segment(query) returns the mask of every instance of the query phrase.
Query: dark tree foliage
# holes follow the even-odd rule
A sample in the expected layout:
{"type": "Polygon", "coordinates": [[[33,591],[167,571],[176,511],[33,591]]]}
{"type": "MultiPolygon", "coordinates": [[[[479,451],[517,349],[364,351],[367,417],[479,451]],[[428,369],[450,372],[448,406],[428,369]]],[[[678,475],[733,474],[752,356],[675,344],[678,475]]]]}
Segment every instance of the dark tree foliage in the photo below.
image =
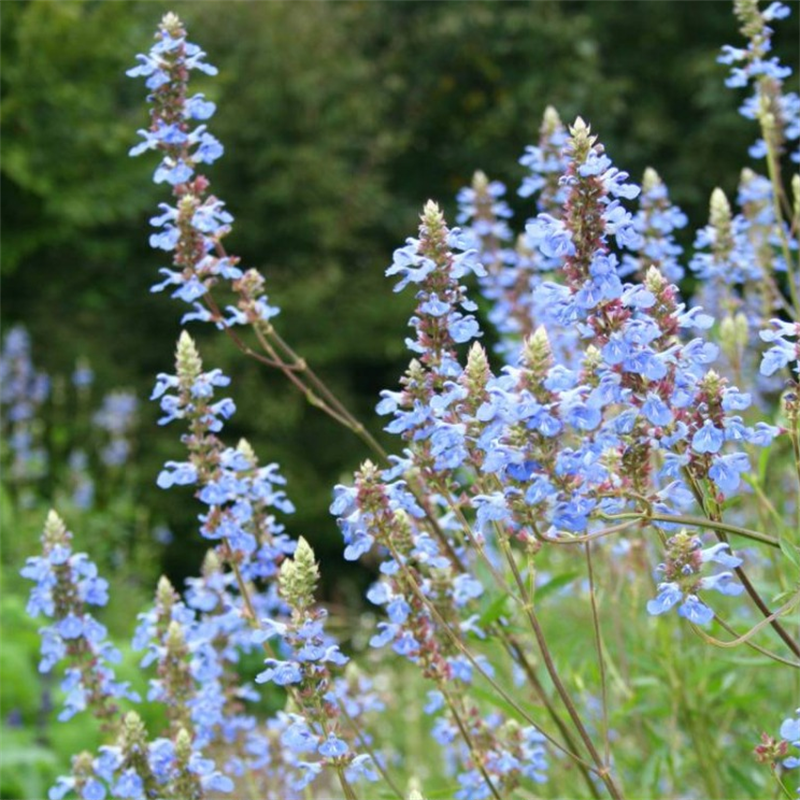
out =
{"type": "MultiPolygon", "coordinates": [[[[221,75],[200,87],[220,106],[212,127],[227,152],[209,171],[214,190],[238,219],[228,248],[269,276],[271,298],[283,308],[278,328],[377,433],[381,424],[371,413],[380,388],[395,386],[406,360],[403,343],[411,298],[396,298],[383,274],[393,249],[414,232],[423,202],[433,196],[453,216],[455,194],[477,167],[515,187],[523,174],[516,160],[536,134],[545,105],[554,104],[567,122],[579,113],[601,133],[615,162],[638,178],[646,165],[655,165],[696,226],[703,224],[709,192],[747,163],[746,147],[756,134],[735,112],[740,98],[720,88],[726,71],[714,61],[720,45],[739,40],[729,3],[648,2],[272,2],[268,3],[54,2],[2,3],[2,181],[4,325],[23,321],[32,332],[38,362],[52,372],[68,372],[79,354],[89,355],[103,385],[130,384],[145,398],[156,372],[170,369],[182,308],[166,296],[148,294],[162,260],[147,247],[147,222],[165,193],[148,180],[152,165],[126,157],[147,117],[139,83],[124,77],[135,53],[144,51],[159,16],[171,8],[185,18],[192,38],[206,49],[221,75]]],[[[238,357],[230,342],[214,332],[195,331],[208,364],[232,372],[238,412],[228,434],[246,436],[267,459],[280,461],[299,510],[290,528],[310,537],[322,553],[340,548],[327,510],[331,484],[368,455],[358,441],[304,403],[280,377],[238,357]]],[[[149,426],[142,474],[155,476],[163,459],[181,457],[175,434],[149,426]]],[[[153,489],[151,505],[200,551],[201,543],[192,533],[193,501],[180,508],[153,489]]],[[[178,575],[197,571],[179,540],[170,568],[178,575]]],[[[784,61],[797,63],[797,43],[786,35],[784,61]]],[[[523,219],[531,211],[511,197],[523,219]]]]}

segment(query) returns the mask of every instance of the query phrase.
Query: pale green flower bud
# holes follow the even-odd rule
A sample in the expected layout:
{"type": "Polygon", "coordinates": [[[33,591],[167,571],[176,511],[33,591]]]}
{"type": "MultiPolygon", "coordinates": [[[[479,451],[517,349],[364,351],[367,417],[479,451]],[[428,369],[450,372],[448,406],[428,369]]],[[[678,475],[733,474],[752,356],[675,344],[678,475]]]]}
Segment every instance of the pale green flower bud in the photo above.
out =
{"type": "Polygon", "coordinates": [[[731,216],[731,209],[730,204],[723,190],[719,188],[715,188],[712,193],[710,201],[710,223],[714,228],[721,229],[725,229],[730,226],[731,216]]]}
{"type": "Polygon", "coordinates": [[[311,606],[314,601],[314,593],[319,576],[319,569],[314,557],[313,550],[304,538],[300,536],[293,558],[285,560],[281,566],[279,577],[279,586],[284,600],[295,610],[301,611],[311,606]]]}
{"type": "Polygon", "coordinates": [[[522,358],[523,362],[531,371],[535,379],[541,382],[545,377],[553,362],[552,349],[548,333],[545,327],[540,325],[531,336],[526,339],[523,345],[522,358]]]}
{"type": "Polygon", "coordinates": [[[186,331],[182,331],[179,338],[176,353],[176,369],[177,375],[182,385],[192,385],[196,379],[202,372],[202,362],[194,341],[186,331]]]}
{"type": "Polygon", "coordinates": [[[554,132],[563,127],[562,121],[556,109],[552,106],[548,105],[545,110],[543,116],[542,125],[540,129],[540,132],[543,136],[550,137],[554,132]]]}
{"type": "Polygon", "coordinates": [[[481,392],[485,387],[490,373],[489,364],[486,352],[480,343],[476,342],[471,345],[468,355],[466,369],[467,389],[473,392],[481,392]]]}
{"type": "Polygon", "coordinates": [[[44,527],[42,540],[44,545],[44,552],[48,553],[57,545],[61,545],[68,546],[72,535],[68,531],[63,521],[55,510],[50,510],[47,515],[44,527]]]}
{"type": "Polygon", "coordinates": [[[643,194],[647,194],[662,184],[662,180],[656,170],[650,167],[647,167],[644,173],[642,183],[642,190],[643,194]]]}

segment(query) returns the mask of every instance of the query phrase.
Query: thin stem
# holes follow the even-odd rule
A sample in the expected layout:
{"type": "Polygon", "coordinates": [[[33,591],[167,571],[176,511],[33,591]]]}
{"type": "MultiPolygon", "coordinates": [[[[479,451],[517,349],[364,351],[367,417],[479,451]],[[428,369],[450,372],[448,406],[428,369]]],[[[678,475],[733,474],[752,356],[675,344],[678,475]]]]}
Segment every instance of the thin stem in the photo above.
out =
{"type": "MultiPolygon", "coordinates": [[[[758,592],[741,566],[736,566],[734,570],[751,599],[765,618],[769,619],[769,623],[774,630],[794,655],[800,658],[800,645],[788,632],[778,620],[772,614],[769,608],[758,592]]],[[[727,538],[725,534],[717,531],[717,536],[722,542],[727,542],[727,538]]]]}
{"type": "Polygon", "coordinates": [[[781,795],[789,800],[793,800],[796,796],[790,792],[778,773],[777,766],[771,763],[770,768],[771,772],[779,788],[781,795]]]}
{"type": "MultiPolygon", "coordinates": [[[[536,695],[543,704],[571,750],[578,750],[572,734],[556,710],[519,644],[502,625],[489,627],[488,633],[495,632],[501,638],[514,659],[521,665],[534,689],[536,695]]],[[[507,592],[520,606],[524,605],[523,601],[513,593],[488,556],[479,541],[472,535],[471,526],[449,490],[441,481],[434,478],[431,482],[447,500],[448,506],[459,520],[466,536],[492,575],[498,588],[503,592],[507,592]]],[[[578,765],[593,797],[599,798],[599,793],[583,762],[578,760],[578,765]]],[[[462,573],[467,573],[466,568],[457,555],[453,552],[454,562],[462,573]]]]}
{"type": "Polygon", "coordinates": [[[356,734],[362,749],[371,756],[373,762],[376,768],[394,793],[401,800],[405,800],[405,795],[399,788],[385,768],[381,764],[381,760],[377,758],[376,754],[359,727],[349,714],[344,703],[337,698],[337,705],[342,715],[348,722],[356,734]]]}
{"type": "Polygon", "coordinates": [[[737,535],[766,544],[772,547],[779,548],[780,544],[777,538],[743,527],[705,517],[697,517],[689,515],[673,515],[647,511],[648,512],[623,512],[612,514],[598,514],[600,518],[611,521],[615,520],[634,519],[645,521],[663,522],[705,528],[717,531],[721,531],[737,535]]]}
{"type": "MultiPolygon", "coordinates": [[[[752,649],[761,654],[777,662],[798,670],[795,676],[800,676],[800,662],[793,661],[778,655],[755,643],[748,640],[744,643],[752,649]]],[[[706,634],[701,629],[694,627],[695,633],[705,640],[707,636],[709,643],[719,646],[720,640],[713,639],[706,634]]],[[[715,615],[715,618],[723,628],[732,635],[736,636],[735,630],[719,616],[715,615]]]]}
{"type": "Polygon", "coordinates": [[[593,565],[591,555],[590,544],[586,543],[585,548],[592,614],[593,627],[594,631],[601,685],[601,693],[605,763],[610,764],[611,760],[609,736],[607,683],[606,676],[605,661],[601,637],[599,615],[597,607],[593,565]]]}
{"type": "Polygon", "coordinates": [[[582,763],[591,771],[599,775],[600,771],[582,759],[579,755],[570,751],[544,730],[490,674],[486,672],[480,662],[476,659],[465,645],[460,636],[443,616],[439,610],[423,592],[415,576],[404,562],[390,541],[385,543],[395,560],[400,564],[409,586],[414,595],[426,608],[450,639],[454,645],[470,662],[473,667],[511,708],[523,719],[538,730],[553,746],[577,762],[582,763]]]}
{"type": "MultiPolygon", "coordinates": [[[[760,630],[782,615],[788,612],[800,603],[800,590],[791,597],[789,601],[767,617],[757,623],[753,626],[745,633],[728,642],[724,642],[713,637],[698,629],[699,632],[704,640],[721,648],[732,648],[744,643],[748,643],[751,638],[760,630]]],[[[721,622],[723,621],[715,614],[716,619],[721,622]]],[[[800,667],[800,663],[796,666],[800,667]]]]}
{"type": "Polygon", "coordinates": [[[531,600],[505,537],[501,537],[499,541],[516,583],[522,595],[527,599],[525,610],[549,675],[564,706],[587,750],[598,768],[598,774],[613,798],[620,800],[621,795],[610,774],[610,770],[597,751],[580,717],[574,704],[561,679],[550,654],[544,634],[540,625],[531,600]]]}
{"type": "MultiPolygon", "coordinates": [[[[543,703],[551,719],[558,728],[568,747],[575,752],[578,748],[572,733],[554,707],[539,678],[516,639],[501,626],[498,631],[512,656],[522,668],[529,682],[534,688],[537,695],[543,703]]],[[[592,780],[586,764],[581,760],[577,760],[577,764],[593,798],[599,800],[600,794],[596,785],[592,780]]]]}
{"type": "Polygon", "coordinates": [[[450,695],[444,682],[442,682],[439,687],[452,714],[462,736],[469,750],[474,764],[480,772],[483,779],[496,800],[502,800],[501,796],[487,772],[478,753],[469,731],[461,718],[456,706],[455,701],[450,695]]]}
{"type": "Polygon", "coordinates": [[[789,431],[790,440],[791,440],[794,459],[795,472],[798,482],[798,499],[795,504],[796,508],[797,527],[797,531],[800,532],[800,432],[798,428],[800,420],[797,415],[795,415],[792,426],[789,431]]]}

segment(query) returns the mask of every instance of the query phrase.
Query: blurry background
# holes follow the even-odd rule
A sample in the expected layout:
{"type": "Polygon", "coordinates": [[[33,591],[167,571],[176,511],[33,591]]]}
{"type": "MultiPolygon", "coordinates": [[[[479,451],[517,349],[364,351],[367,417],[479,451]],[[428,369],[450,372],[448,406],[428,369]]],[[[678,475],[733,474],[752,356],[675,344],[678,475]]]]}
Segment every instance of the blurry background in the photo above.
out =
{"type": "MultiPolygon", "coordinates": [[[[506,183],[521,220],[533,213],[514,193],[524,172],[516,160],[535,141],[545,105],[553,104],[567,123],[580,113],[600,135],[615,163],[639,180],[646,165],[655,166],[690,219],[682,244],[691,245],[691,230],[705,224],[708,194],[718,185],[732,195],[756,132],[736,111],[742,94],[721,87],[727,69],[714,61],[722,44],[741,42],[729,2],[335,2],[32,2],[0,3],[2,27],[2,330],[26,326],[33,365],[51,377],[31,429],[49,462],[22,479],[6,468],[2,499],[4,637],[19,648],[4,648],[4,720],[11,729],[34,711],[47,718],[38,687],[25,683],[38,647],[35,624],[25,619],[20,565],[34,551],[46,510],[55,503],[76,535],[77,549],[89,549],[126,592],[119,619],[129,626],[132,604],[151,593],[154,577],[165,569],[176,583],[197,572],[204,546],[196,532],[197,506],[187,491],[160,492],[154,480],[165,459],[183,459],[178,427],[157,428],[157,408],[147,400],[157,372],[170,372],[184,304],[148,291],[165,260],[148,246],[148,220],[168,195],[150,181],[157,157],[127,158],[147,120],[143,82],[125,77],[136,53],[149,49],[156,24],[166,10],[176,10],[221,73],[213,80],[200,75],[194,86],[219,104],[209,127],[226,147],[226,156],[206,172],[237,221],[227,247],[267,275],[270,299],[282,308],[277,328],[379,436],[381,424],[372,412],[381,388],[395,388],[408,359],[403,341],[413,297],[394,295],[384,274],[394,248],[416,232],[418,214],[427,198],[437,199],[453,223],[456,193],[478,168],[506,183]],[[96,428],[104,394],[121,386],[138,398],[138,413],[128,419],[126,459],[108,464],[102,453],[116,433],[96,428]],[[81,496],[76,474],[98,465],[91,498],[81,496]],[[94,373],[92,385],[71,379],[77,365],[94,373]]],[[[363,576],[342,574],[340,538],[327,511],[333,483],[346,479],[368,454],[358,440],[306,404],[281,377],[243,359],[222,335],[194,326],[206,363],[230,374],[238,412],[226,430],[228,442],[246,435],[264,462],[279,461],[298,511],[287,523],[292,535],[304,534],[335,568],[324,570],[330,600],[357,604],[363,576]]],[[[795,15],[778,43],[783,63],[798,63],[795,15]]],[[[35,730],[15,753],[19,763],[52,757],[51,750],[34,749],[35,730]]],[[[1,796],[36,795],[36,786],[4,785],[1,796]]],[[[19,768],[13,774],[34,780],[36,772],[19,768]]],[[[58,751],[58,728],[47,739],[58,751]]]]}
{"type": "MultiPolygon", "coordinates": [[[[478,168],[506,182],[523,219],[532,212],[513,195],[523,173],[516,160],[536,137],[543,109],[553,103],[567,122],[580,114],[595,127],[616,164],[639,180],[645,165],[655,165],[695,227],[704,223],[708,195],[716,184],[732,192],[755,130],[737,115],[738,93],[721,89],[726,69],[714,61],[721,44],[740,40],[727,2],[409,2],[265,3],[35,2],[2,3],[2,246],[3,330],[22,322],[31,334],[33,362],[50,375],[69,375],[79,357],[89,358],[98,396],[113,386],[127,386],[139,396],[143,442],[135,454],[143,505],[177,536],[162,558],[176,577],[196,571],[186,552],[202,546],[193,532],[194,506],[188,492],[160,493],[153,481],[164,459],[182,457],[177,430],[155,428],[156,408],[146,401],[156,372],[171,370],[182,304],[149,291],[164,260],[147,246],[148,219],[167,195],[150,181],[156,156],[128,159],[138,129],[147,125],[143,83],[124,76],[136,53],[148,50],[159,16],[172,7],[186,20],[191,40],[200,43],[221,73],[196,82],[220,106],[210,125],[227,154],[208,171],[213,189],[238,219],[227,248],[266,273],[270,298],[283,308],[278,328],[377,432],[381,424],[371,413],[381,388],[394,388],[407,360],[403,340],[412,297],[395,295],[383,273],[394,249],[416,230],[418,212],[429,196],[440,202],[453,222],[455,194],[478,168]]],[[[195,325],[207,363],[234,374],[233,394],[239,409],[228,435],[249,437],[263,459],[281,463],[298,509],[291,528],[338,554],[338,537],[327,512],[331,485],[367,455],[358,441],[307,405],[279,376],[243,360],[223,337],[195,325]]]]}

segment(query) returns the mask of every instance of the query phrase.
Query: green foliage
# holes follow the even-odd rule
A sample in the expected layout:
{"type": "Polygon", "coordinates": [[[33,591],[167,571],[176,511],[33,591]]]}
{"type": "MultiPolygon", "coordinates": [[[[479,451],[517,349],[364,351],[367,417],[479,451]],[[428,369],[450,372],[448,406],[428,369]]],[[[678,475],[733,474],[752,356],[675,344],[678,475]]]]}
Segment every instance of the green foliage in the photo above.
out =
{"type": "MultiPolygon", "coordinates": [[[[659,163],[676,200],[685,203],[701,225],[708,193],[718,181],[732,180],[752,132],[736,114],[735,94],[719,91],[725,71],[712,60],[721,42],[732,39],[736,26],[726,4],[543,2],[513,3],[226,3],[178,4],[190,29],[215,31],[207,46],[220,78],[200,88],[221,104],[212,126],[228,152],[209,172],[215,191],[247,225],[237,226],[229,246],[268,276],[270,295],[283,309],[278,328],[358,414],[379,428],[371,413],[379,389],[393,385],[403,366],[408,300],[397,302],[382,274],[390,253],[416,225],[416,215],[430,193],[451,211],[455,192],[478,167],[514,186],[523,172],[512,161],[534,137],[545,104],[556,104],[566,120],[579,112],[601,131],[616,162],[637,176],[647,163],[659,163]],[[706,167],[700,183],[689,165],[699,157],[706,167]]],[[[2,178],[4,195],[4,285],[9,319],[25,319],[46,369],[58,372],[82,353],[90,356],[101,384],[128,383],[145,398],[155,373],[170,368],[181,310],[164,295],[148,295],[161,259],[147,248],[143,224],[163,195],[146,179],[144,163],[126,159],[136,128],[147,125],[140,88],[123,75],[133,53],[145,47],[165,4],[32,1],[0,5],[3,22],[2,178]]],[[[336,431],[277,377],[253,363],[241,364],[232,345],[215,339],[208,356],[236,378],[239,419],[256,420],[238,431],[281,463],[302,504],[292,526],[325,552],[331,528],[327,510],[331,483],[365,455],[346,433],[336,431]]],[[[174,525],[179,540],[192,538],[190,502],[169,508],[149,479],[175,451],[169,432],[151,433],[142,466],[146,505],[174,525]]],[[[167,565],[178,576],[192,571],[182,543],[167,565]]],[[[156,418],[153,410],[144,412],[146,427],[156,418]]]]}

